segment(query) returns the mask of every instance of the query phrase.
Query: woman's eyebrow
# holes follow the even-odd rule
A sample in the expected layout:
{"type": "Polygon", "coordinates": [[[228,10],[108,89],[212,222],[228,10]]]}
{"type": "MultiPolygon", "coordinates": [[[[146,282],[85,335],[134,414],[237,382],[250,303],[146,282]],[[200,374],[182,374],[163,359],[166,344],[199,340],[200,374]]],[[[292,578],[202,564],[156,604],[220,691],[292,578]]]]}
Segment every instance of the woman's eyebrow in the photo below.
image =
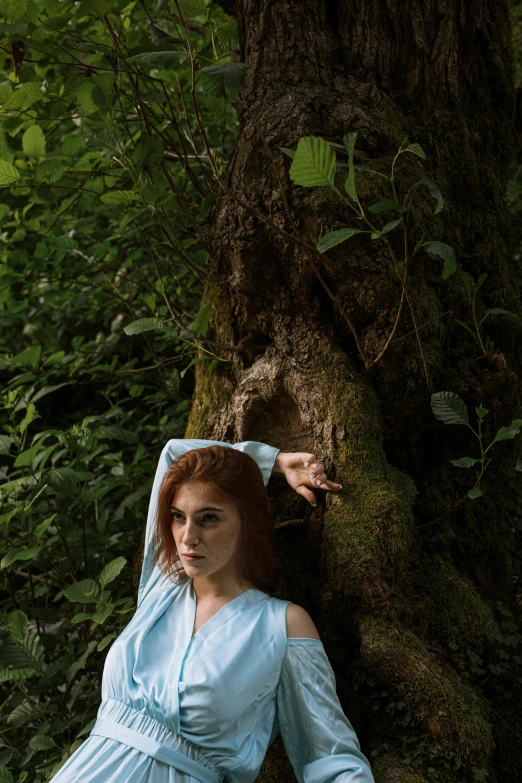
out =
{"type": "MultiPolygon", "coordinates": [[[[196,513],[201,513],[205,511],[217,511],[224,512],[224,509],[223,509],[216,507],[204,507],[206,508],[202,508],[195,512],[196,513]]],[[[185,513],[178,508],[173,505],[171,505],[171,510],[179,511],[181,513],[185,513]]]]}

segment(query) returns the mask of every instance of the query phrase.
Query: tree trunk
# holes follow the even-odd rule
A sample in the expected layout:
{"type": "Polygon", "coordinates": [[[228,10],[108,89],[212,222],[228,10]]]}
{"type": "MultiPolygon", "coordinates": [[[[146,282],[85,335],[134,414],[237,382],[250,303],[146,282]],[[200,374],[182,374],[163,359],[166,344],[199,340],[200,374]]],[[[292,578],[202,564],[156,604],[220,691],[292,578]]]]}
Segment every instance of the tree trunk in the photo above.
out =
{"type": "MultiPolygon", "coordinates": [[[[204,233],[211,265],[204,303],[213,302],[210,338],[241,348],[209,374],[200,362],[187,437],[262,440],[285,450],[315,451],[325,463],[329,477],[343,484],[342,494],[320,494],[316,510],[276,479],[271,490],[272,509],[285,568],[285,596],[308,609],[316,622],[337,675],[339,697],[372,763],[377,783],[425,781],[412,759],[437,768],[441,781],[483,780],[471,767],[489,771],[488,783],[516,781],[522,764],[520,702],[507,675],[494,677],[487,668],[500,645],[497,608],[514,606],[510,537],[513,517],[504,501],[512,491],[517,439],[495,444],[482,484],[485,495],[473,501],[465,496],[476,474],[451,465],[449,459],[477,455],[477,442],[467,428],[447,427],[432,414],[431,393],[450,390],[463,398],[471,412],[481,403],[488,409],[486,443],[520,412],[520,344],[516,322],[497,316],[487,319],[482,332],[498,347],[484,356],[471,335],[449,315],[472,324],[461,272],[489,275],[476,300],[479,318],[489,306],[520,312],[520,294],[512,282],[515,230],[503,196],[513,141],[514,80],[508,4],[497,0],[365,0],[318,2],[314,0],[241,0],[223,5],[239,22],[242,58],[249,66],[239,109],[240,133],[221,189],[204,233]],[[419,252],[408,267],[407,292],[397,332],[382,359],[370,367],[391,333],[401,300],[401,283],[385,243],[359,235],[321,256],[289,239],[285,233],[307,240],[350,224],[351,211],[328,190],[299,187],[289,179],[290,160],[279,147],[295,148],[301,136],[320,136],[342,149],[343,134],[356,131],[355,163],[387,173],[403,138],[422,145],[428,160],[402,154],[395,168],[397,186],[403,192],[424,175],[438,184],[446,205],[435,217],[426,206],[410,229],[412,244],[424,235],[455,247],[460,269],[447,280],[441,280],[441,262],[419,252]]],[[[273,783],[293,779],[279,743],[270,752],[258,780],[273,783]]],[[[387,197],[381,178],[357,173],[356,182],[365,206],[387,197]]],[[[403,234],[392,235],[390,247],[400,254],[403,234]]]]}

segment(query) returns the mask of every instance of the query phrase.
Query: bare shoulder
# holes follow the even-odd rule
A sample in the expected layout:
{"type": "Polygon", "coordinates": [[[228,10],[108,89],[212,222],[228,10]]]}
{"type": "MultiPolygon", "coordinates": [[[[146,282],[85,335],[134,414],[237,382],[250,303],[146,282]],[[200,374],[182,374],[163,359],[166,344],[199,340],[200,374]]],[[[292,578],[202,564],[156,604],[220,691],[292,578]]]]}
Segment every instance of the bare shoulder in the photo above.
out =
{"type": "Polygon", "coordinates": [[[295,604],[292,603],[287,606],[286,618],[287,638],[311,638],[320,640],[319,634],[312,619],[306,610],[295,604]]]}

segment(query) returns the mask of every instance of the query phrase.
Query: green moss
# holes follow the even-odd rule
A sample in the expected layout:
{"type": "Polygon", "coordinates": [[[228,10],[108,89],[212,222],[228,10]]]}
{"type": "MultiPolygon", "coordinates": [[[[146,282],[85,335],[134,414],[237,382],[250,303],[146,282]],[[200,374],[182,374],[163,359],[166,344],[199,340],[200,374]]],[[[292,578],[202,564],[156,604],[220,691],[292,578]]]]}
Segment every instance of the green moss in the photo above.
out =
{"type": "Polygon", "coordinates": [[[372,771],[375,779],[375,783],[427,783],[425,778],[417,772],[413,770],[407,765],[393,752],[389,752],[384,755],[377,758],[372,765],[372,771]]]}
{"type": "Polygon", "coordinates": [[[424,576],[423,583],[431,603],[430,620],[436,636],[448,643],[453,643],[464,649],[467,646],[479,651],[488,643],[494,643],[499,630],[491,610],[483,600],[470,580],[465,576],[459,573],[451,562],[439,556],[434,556],[430,564],[424,563],[423,572],[424,576]]]}
{"type": "Polygon", "coordinates": [[[451,749],[462,762],[487,763],[493,748],[494,744],[485,701],[467,682],[462,681],[452,669],[447,666],[442,667],[413,632],[386,621],[367,616],[360,622],[361,642],[361,651],[363,658],[383,681],[394,685],[416,719],[425,725],[434,739],[444,748],[451,749]]]}
{"type": "MultiPolygon", "coordinates": [[[[197,393],[195,394],[185,434],[185,438],[201,438],[212,433],[214,417],[224,410],[229,402],[234,389],[234,383],[229,374],[228,363],[220,362],[211,372],[207,372],[209,362],[198,362],[195,366],[195,372],[197,393]]],[[[231,325],[232,321],[229,303],[218,286],[207,286],[203,294],[201,306],[212,303],[213,307],[209,323],[209,332],[216,341],[225,344],[234,344],[234,337],[231,325]]],[[[229,360],[229,354],[222,357],[229,360]]],[[[199,357],[204,354],[200,350],[199,357]]]]}

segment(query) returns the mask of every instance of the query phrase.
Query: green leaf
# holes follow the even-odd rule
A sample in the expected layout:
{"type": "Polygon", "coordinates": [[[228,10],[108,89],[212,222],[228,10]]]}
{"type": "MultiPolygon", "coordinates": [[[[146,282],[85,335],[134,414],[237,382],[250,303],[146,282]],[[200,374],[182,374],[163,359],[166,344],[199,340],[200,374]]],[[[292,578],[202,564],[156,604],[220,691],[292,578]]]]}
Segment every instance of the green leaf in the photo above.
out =
{"type": "Polygon", "coordinates": [[[199,72],[203,78],[207,89],[212,95],[233,100],[237,97],[244,81],[248,67],[245,63],[229,62],[200,69],[199,72]]]}
{"type": "Polygon", "coordinates": [[[424,160],[426,159],[426,155],[420,145],[415,142],[404,149],[403,152],[410,152],[414,154],[420,158],[424,160]]]}
{"type": "Polygon", "coordinates": [[[440,190],[437,185],[427,178],[422,178],[413,185],[410,189],[410,191],[419,187],[424,186],[427,188],[430,194],[437,202],[435,209],[433,214],[438,214],[442,210],[444,203],[444,199],[440,190]]]}
{"type": "Polygon", "coordinates": [[[9,186],[20,178],[20,174],[19,170],[10,163],[4,160],[0,160],[0,187],[9,186]]]}
{"type": "Polygon", "coordinates": [[[35,370],[37,369],[41,353],[41,346],[37,345],[33,345],[25,349],[21,352],[11,359],[11,364],[19,364],[23,366],[30,366],[35,370]]]}
{"type": "Polygon", "coordinates": [[[11,34],[9,33],[17,33],[22,32],[27,29],[28,26],[27,23],[16,23],[14,24],[0,24],[0,32],[11,34]]]}
{"type": "Polygon", "coordinates": [[[475,287],[473,279],[469,273],[463,270],[462,275],[464,285],[468,298],[471,303],[474,297],[474,291],[475,287]]]}
{"type": "Polygon", "coordinates": [[[140,195],[132,191],[111,191],[113,192],[106,193],[100,196],[102,202],[111,206],[115,206],[140,200],[140,195]]]}
{"type": "Polygon", "coordinates": [[[14,467],[26,467],[32,465],[34,459],[38,453],[40,449],[40,444],[36,444],[36,445],[26,450],[18,455],[14,463],[14,467]]]}
{"type": "Polygon", "coordinates": [[[130,336],[145,332],[163,328],[162,322],[155,318],[142,318],[131,323],[124,327],[124,333],[130,336]]]}
{"type": "Polygon", "coordinates": [[[223,52],[227,52],[231,50],[235,50],[239,48],[239,35],[238,26],[235,20],[232,20],[216,30],[215,36],[223,52]]]}
{"type": "Polygon", "coordinates": [[[106,565],[99,576],[98,580],[102,588],[114,580],[120,573],[124,567],[127,561],[125,557],[118,557],[106,565]]]}
{"type": "Polygon", "coordinates": [[[389,199],[385,199],[377,202],[369,207],[368,210],[371,213],[377,214],[381,214],[396,210],[401,210],[401,206],[394,201],[389,199]]]}
{"type": "Polygon", "coordinates": [[[345,228],[331,232],[330,232],[318,239],[316,243],[318,251],[322,253],[352,237],[356,234],[363,233],[362,230],[351,228],[345,228]]]}
{"type": "Polygon", "coordinates": [[[333,186],[334,181],[336,158],[334,151],[328,143],[321,138],[312,136],[300,138],[290,170],[290,178],[298,185],[306,187],[333,186]]]}
{"type": "Polygon", "coordinates": [[[87,147],[92,148],[102,148],[104,156],[121,155],[125,154],[125,145],[112,131],[103,131],[96,134],[89,139],[87,143],[87,147]]]}
{"type": "MultiPolygon", "coordinates": [[[[0,683],[9,682],[22,682],[28,679],[36,673],[34,669],[30,668],[16,669],[8,669],[0,670],[0,683]]],[[[0,783],[1,783],[2,779],[0,776],[0,783]]]]}
{"type": "Polygon", "coordinates": [[[21,86],[13,91],[10,98],[6,101],[2,107],[4,111],[23,111],[29,108],[42,99],[44,94],[42,91],[40,82],[24,82],[21,86]]]}
{"type": "Polygon", "coordinates": [[[189,325],[189,329],[197,334],[204,336],[207,336],[209,321],[212,309],[212,303],[202,306],[198,312],[194,321],[189,325]]]}
{"type": "Polygon", "coordinates": [[[127,62],[135,62],[142,63],[150,68],[155,68],[169,70],[177,69],[190,64],[190,54],[186,51],[157,51],[153,52],[143,52],[132,56],[128,58],[127,62]]]}
{"type": "Polygon", "coordinates": [[[5,435],[0,435],[0,454],[5,455],[9,454],[11,444],[15,442],[13,438],[9,436],[5,435]]]}
{"type": "Polygon", "coordinates": [[[426,251],[432,258],[439,257],[444,260],[444,264],[442,274],[442,279],[446,280],[452,274],[456,271],[457,267],[455,252],[452,247],[444,243],[437,241],[431,241],[426,247],[426,251]]]}
{"type": "Polygon", "coordinates": [[[479,419],[483,419],[489,412],[490,411],[481,405],[477,407],[476,406],[475,410],[479,419]]]}
{"type": "Polygon", "coordinates": [[[137,438],[136,434],[130,430],[124,428],[119,425],[107,425],[96,432],[98,439],[111,439],[118,440],[129,443],[133,443],[136,442],[137,438]]]}
{"type": "Polygon", "coordinates": [[[110,5],[110,0],[81,0],[77,13],[77,18],[80,19],[86,16],[93,16],[102,18],[111,11],[110,5]]]}
{"type": "Polygon", "coordinates": [[[37,538],[41,537],[48,528],[53,522],[57,515],[56,513],[42,521],[33,531],[33,535],[37,538]]]}
{"type": "Polygon", "coordinates": [[[105,622],[112,613],[114,611],[115,605],[111,603],[102,609],[98,611],[92,615],[92,619],[95,624],[100,625],[104,624],[105,622]]]}
{"type": "Polygon", "coordinates": [[[284,147],[279,147],[280,150],[285,154],[291,158],[294,159],[296,151],[292,149],[284,147]]]}
{"type": "Polygon", "coordinates": [[[41,734],[36,734],[29,742],[29,746],[37,750],[45,750],[57,747],[57,746],[53,739],[47,735],[41,734]]]}
{"type": "Polygon", "coordinates": [[[49,475],[48,480],[50,485],[59,493],[69,496],[75,495],[79,478],[76,472],[72,468],[66,467],[61,467],[53,470],[49,475]]]}
{"type": "Polygon", "coordinates": [[[21,610],[15,610],[9,614],[7,623],[10,632],[15,641],[19,642],[24,640],[30,630],[28,619],[26,615],[21,610]]]}
{"type": "Polygon", "coordinates": [[[467,493],[467,496],[471,499],[475,499],[483,495],[484,494],[482,490],[478,487],[470,489],[467,493]]]}
{"type": "Polygon", "coordinates": [[[522,472],[522,460],[517,460],[515,464],[515,471],[520,472],[522,472]]]}
{"type": "Polygon", "coordinates": [[[0,767],[0,783],[13,783],[13,778],[12,774],[8,768],[4,766],[0,767]]]}
{"type": "MultiPolygon", "coordinates": [[[[36,409],[33,401],[27,407],[26,415],[20,425],[19,430],[22,435],[25,432],[30,423],[34,420],[36,413],[36,409]]],[[[31,464],[30,462],[26,464],[31,464]]]]}
{"type": "Polygon", "coordinates": [[[33,720],[43,712],[43,708],[35,706],[27,701],[24,701],[14,709],[9,715],[7,719],[8,723],[16,727],[21,726],[33,720]]]}
{"type": "Polygon", "coordinates": [[[42,128],[38,125],[33,125],[24,132],[22,139],[23,152],[29,157],[39,160],[46,154],[46,143],[42,128]]]}
{"type": "Polygon", "coordinates": [[[464,402],[459,396],[452,392],[443,391],[432,394],[431,399],[431,406],[436,418],[447,424],[460,425],[469,425],[468,411],[464,402]]]}
{"type": "Polygon", "coordinates": [[[110,634],[106,635],[99,643],[97,647],[97,651],[100,652],[110,643],[115,636],[115,632],[110,634]]]}
{"type": "Polygon", "coordinates": [[[354,201],[358,200],[355,183],[355,176],[353,158],[354,149],[357,136],[356,131],[348,134],[343,137],[343,142],[348,155],[348,162],[349,170],[348,175],[345,181],[345,189],[347,193],[354,201]]]}
{"type": "Polygon", "coordinates": [[[24,561],[32,559],[42,548],[39,546],[34,546],[29,548],[20,548],[14,549],[7,553],[2,559],[0,563],[0,568],[4,569],[16,561],[24,561]]]}
{"type": "Polygon", "coordinates": [[[449,460],[452,464],[458,467],[467,468],[471,467],[480,461],[479,459],[467,457],[465,457],[455,460],[449,460]]]}
{"type": "Polygon", "coordinates": [[[93,579],[86,579],[72,584],[64,590],[64,596],[72,602],[85,603],[96,603],[99,593],[99,587],[93,579]]]}
{"type": "Polygon", "coordinates": [[[154,297],[150,294],[139,294],[139,298],[153,313],[156,312],[156,302],[154,297]]]}
{"type": "Polygon", "coordinates": [[[388,222],[380,231],[376,232],[372,232],[371,237],[372,241],[381,237],[385,234],[395,229],[403,220],[402,217],[396,220],[388,222]]]}
{"type": "Polygon", "coordinates": [[[148,25],[148,33],[152,43],[156,46],[160,47],[164,50],[178,44],[183,43],[183,41],[180,37],[173,36],[154,23],[148,25]]]}
{"type": "Polygon", "coordinates": [[[490,315],[494,315],[498,314],[503,315],[516,322],[520,322],[522,319],[520,316],[510,311],[498,307],[496,308],[492,308],[487,310],[483,320],[490,315]]]}
{"type": "Polygon", "coordinates": [[[171,6],[171,10],[176,16],[178,13],[178,7],[179,7],[181,14],[184,19],[194,19],[194,18],[202,15],[206,16],[207,12],[207,5],[205,0],[177,0],[177,2],[172,2],[171,6]]]}
{"type": "Polygon", "coordinates": [[[506,427],[501,427],[498,431],[492,443],[514,438],[517,434],[518,435],[522,426],[522,419],[515,419],[511,424],[506,427]]]}

